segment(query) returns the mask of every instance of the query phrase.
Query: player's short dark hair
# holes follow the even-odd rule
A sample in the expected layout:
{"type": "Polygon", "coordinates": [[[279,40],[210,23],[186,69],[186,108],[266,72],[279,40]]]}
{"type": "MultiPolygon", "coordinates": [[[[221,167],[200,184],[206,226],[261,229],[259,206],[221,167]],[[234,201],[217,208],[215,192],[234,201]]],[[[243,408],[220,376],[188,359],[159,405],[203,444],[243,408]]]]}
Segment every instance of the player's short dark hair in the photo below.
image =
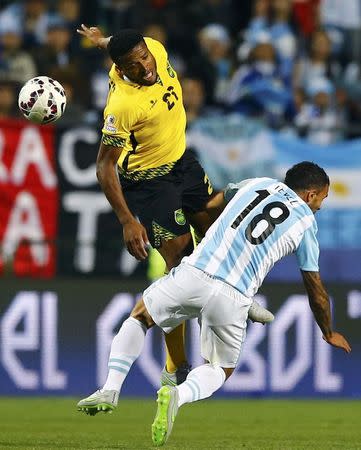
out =
{"type": "Polygon", "coordinates": [[[315,189],[322,190],[325,186],[330,184],[329,178],[324,169],[312,162],[308,161],[304,161],[295,165],[288,170],[285,177],[284,183],[294,191],[301,191],[309,189],[315,189]]]}
{"type": "Polygon", "coordinates": [[[107,48],[110,56],[114,63],[118,63],[118,64],[122,62],[122,57],[125,55],[137,45],[142,42],[144,42],[144,38],[142,34],[138,31],[134,29],[123,29],[112,36],[108,44],[107,48]]]}

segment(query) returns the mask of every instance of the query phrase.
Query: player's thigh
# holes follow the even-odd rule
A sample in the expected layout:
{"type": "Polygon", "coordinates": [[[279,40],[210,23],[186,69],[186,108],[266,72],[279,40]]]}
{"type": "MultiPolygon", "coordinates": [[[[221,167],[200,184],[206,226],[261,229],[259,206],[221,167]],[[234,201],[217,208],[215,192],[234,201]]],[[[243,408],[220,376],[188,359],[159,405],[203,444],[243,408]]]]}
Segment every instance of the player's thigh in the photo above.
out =
{"type": "Polygon", "coordinates": [[[220,282],[221,287],[212,297],[202,312],[201,339],[201,351],[202,357],[214,364],[217,364],[224,368],[234,368],[237,364],[246,335],[248,312],[251,300],[244,298],[240,293],[236,293],[234,289],[224,283],[220,282]]]}
{"type": "MultiPolygon", "coordinates": [[[[130,209],[133,213],[137,215],[141,223],[145,226],[151,245],[156,248],[160,248],[163,242],[169,241],[190,232],[189,222],[183,213],[182,208],[182,190],[179,182],[172,175],[166,176],[140,182],[133,186],[128,186],[124,191],[125,198],[130,209]]],[[[182,245],[182,238],[175,247],[182,245]]]]}
{"type": "Polygon", "coordinates": [[[190,223],[197,232],[198,237],[202,238],[205,234],[214,221],[214,220],[209,214],[207,211],[197,211],[199,212],[190,213],[186,213],[186,215],[190,223]]]}
{"type": "Polygon", "coordinates": [[[161,247],[157,249],[165,261],[168,269],[169,270],[179,265],[183,257],[190,255],[193,249],[193,242],[192,237],[190,232],[187,233],[169,240],[162,240],[161,247]]]}
{"type": "Polygon", "coordinates": [[[173,268],[169,274],[159,279],[143,292],[143,297],[144,303],[150,315],[156,324],[160,327],[167,333],[171,331],[181,323],[188,319],[199,317],[212,292],[209,288],[197,274],[187,265],[183,263],[179,267],[173,268]]]}

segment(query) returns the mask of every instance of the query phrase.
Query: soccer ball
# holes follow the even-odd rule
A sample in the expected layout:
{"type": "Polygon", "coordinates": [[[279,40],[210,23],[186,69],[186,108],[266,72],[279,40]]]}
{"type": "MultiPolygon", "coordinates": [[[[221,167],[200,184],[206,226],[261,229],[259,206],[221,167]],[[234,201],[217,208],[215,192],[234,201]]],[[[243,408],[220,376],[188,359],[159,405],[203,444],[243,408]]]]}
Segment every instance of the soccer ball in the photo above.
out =
{"type": "Polygon", "coordinates": [[[64,112],[66,105],[66,98],[64,89],[58,81],[46,76],[38,76],[27,81],[20,91],[18,99],[18,105],[25,118],[34,123],[39,124],[47,124],[58,120],[64,112]]]}

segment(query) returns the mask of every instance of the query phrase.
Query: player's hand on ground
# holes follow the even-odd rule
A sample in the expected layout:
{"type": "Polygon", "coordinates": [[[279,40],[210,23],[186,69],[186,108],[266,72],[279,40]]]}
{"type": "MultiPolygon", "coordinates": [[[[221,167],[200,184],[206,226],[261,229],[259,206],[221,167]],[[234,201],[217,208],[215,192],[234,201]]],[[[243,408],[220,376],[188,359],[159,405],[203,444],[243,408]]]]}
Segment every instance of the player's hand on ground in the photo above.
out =
{"type": "Polygon", "coordinates": [[[86,25],[82,24],[81,23],[81,27],[77,30],[78,33],[87,38],[96,46],[99,48],[106,48],[107,45],[109,41],[109,38],[105,38],[101,30],[97,27],[87,27],[86,25]]]}
{"type": "Polygon", "coordinates": [[[351,348],[348,342],[341,334],[333,331],[331,335],[326,337],[324,335],[323,338],[324,340],[331,345],[342,349],[346,352],[349,353],[351,352],[351,348]]]}
{"type": "Polygon", "coordinates": [[[139,222],[134,219],[134,221],[129,222],[123,225],[123,233],[124,241],[129,252],[133,256],[138,260],[142,260],[146,259],[148,255],[147,250],[148,246],[150,245],[145,228],[139,222]]]}

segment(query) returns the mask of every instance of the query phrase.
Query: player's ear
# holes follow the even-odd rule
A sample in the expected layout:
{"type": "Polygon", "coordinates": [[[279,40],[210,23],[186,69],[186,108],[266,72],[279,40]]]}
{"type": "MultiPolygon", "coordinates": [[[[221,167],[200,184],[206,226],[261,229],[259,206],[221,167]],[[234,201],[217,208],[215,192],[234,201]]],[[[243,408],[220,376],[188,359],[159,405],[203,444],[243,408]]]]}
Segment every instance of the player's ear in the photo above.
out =
{"type": "Polygon", "coordinates": [[[308,203],[308,204],[314,200],[314,199],[317,195],[317,191],[315,189],[311,189],[311,190],[306,191],[306,203],[308,203]]]}

